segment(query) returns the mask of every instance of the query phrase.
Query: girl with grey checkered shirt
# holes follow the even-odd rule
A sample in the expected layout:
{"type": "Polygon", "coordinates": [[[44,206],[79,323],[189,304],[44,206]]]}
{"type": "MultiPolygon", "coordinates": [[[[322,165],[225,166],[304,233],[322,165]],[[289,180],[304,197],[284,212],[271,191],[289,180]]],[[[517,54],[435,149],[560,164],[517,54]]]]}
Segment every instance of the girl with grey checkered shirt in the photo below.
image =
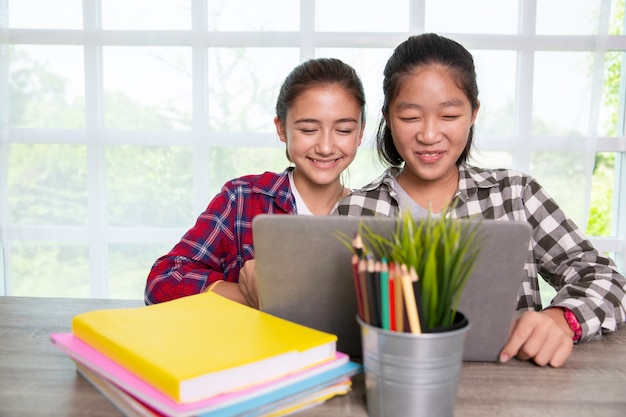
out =
{"type": "Polygon", "coordinates": [[[466,164],[473,140],[473,127],[480,105],[473,57],[463,46],[452,40],[431,33],[410,37],[396,48],[384,69],[382,116],[377,135],[377,149],[381,161],[389,167],[378,179],[339,201],[333,213],[354,216],[369,215],[398,216],[401,207],[410,210],[414,216],[423,216],[430,210],[437,214],[454,202],[453,216],[460,218],[481,215],[487,219],[526,221],[531,224],[533,231],[517,308],[522,312],[513,324],[509,340],[501,351],[500,360],[504,363],[514,356],[523,360],[532,360],[539,365],[561,366],[570,355],[574,342],[591,340],[622,325],[626,316],[626,279],[619,274],[613,261],[601,255],[533,178],[521,172],[502,169],[482,169],[466,164]],[[548,308],[542,307],[538,284],[539,274],[558,291],[548,308]]]}

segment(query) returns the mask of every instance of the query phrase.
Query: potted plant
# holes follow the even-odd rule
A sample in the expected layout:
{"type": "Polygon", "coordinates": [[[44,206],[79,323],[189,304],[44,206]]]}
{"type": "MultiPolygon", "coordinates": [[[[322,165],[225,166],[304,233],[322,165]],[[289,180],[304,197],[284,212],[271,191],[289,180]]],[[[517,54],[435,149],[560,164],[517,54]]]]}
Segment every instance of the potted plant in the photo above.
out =
{"type": "Polygon", "coordinates": [[[413,287],[411,302],[416,303],[420,312],[421,332],[408,332],[403,329],[384,329],[358,317],[361,331],[368,415],[372,417],[410,416],[453,416],[463,352],[464,338],[471,325],[457,309],[462,293],[482,247],[479,221],[464,221],[452,218],[448,209],[435,217],[429,212],[425,218],[414,219],[409,212],[402,213],[393,226],[374,230],[362,223],[354,240],[344,235],[339,237],[354,252],[353,260],[367,256],[388,260],[395,265],[403,265],[402,271],[414,270],[418,278],[413,287]]]}
{"type": "Polygon", "coordinates": [[[454,323],[460,298],[482,248],[479,230],[479,221],[467,222],[448,216],[448,209],[439,216],[434,216],[429,212],[425,218],[414,219],[408,211],[404,212],[396,223],[396,227],[385,234],[377,233],[362,223],[359,231],[363,244],[363,253],[370,254],[380,259],[384,258],[391,261],[414,269],[418,277],[419,292],[415,295],[426,330],[449,327],[454,323]]]}

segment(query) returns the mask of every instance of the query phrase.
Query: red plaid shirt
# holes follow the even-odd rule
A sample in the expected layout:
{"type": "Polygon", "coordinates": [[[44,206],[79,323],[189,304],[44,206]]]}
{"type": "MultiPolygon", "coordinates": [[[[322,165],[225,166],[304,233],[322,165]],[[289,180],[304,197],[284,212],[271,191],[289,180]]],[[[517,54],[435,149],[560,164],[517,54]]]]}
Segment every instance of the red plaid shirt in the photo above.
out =
{"type": "Polygon", "coordinates": [[[214,197],[205,210],[198,218],[195,224],[168,253],[157,260],[149,273],[145,290],[145,304],[158,303],[198,293],[215,281],[222,280],[238,282],[239,272],[245,261],[254,258],[252,235],[252,219],[258,214],[291,214],[296,212],[295,201],[289,184],[288,173],[291,167],[279,174],[268,172],[258,175],[250,175],[231,180],[224,185],[220,193],[214,197]]]}

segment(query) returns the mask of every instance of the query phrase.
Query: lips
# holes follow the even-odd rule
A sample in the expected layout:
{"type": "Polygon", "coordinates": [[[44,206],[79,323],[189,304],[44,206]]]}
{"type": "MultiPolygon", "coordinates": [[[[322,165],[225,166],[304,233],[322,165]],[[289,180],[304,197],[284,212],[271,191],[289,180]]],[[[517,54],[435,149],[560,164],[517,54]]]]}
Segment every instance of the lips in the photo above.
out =
{"type": "Polygon", "coordinates": [[[323,160],[319,159],[309,158],[310,161],[315,165],[321,168],[331,168],[337,165],[341,158],[332,159],[328,160],[323,160]]]}
{"type": "Polygon", "coordinates": [[[444,156],[444,152],[438,152],[434,151],[436,152],[418,152],[416,153],[419,159],[426,163],[433,163],[438,161],[444,156]]]}

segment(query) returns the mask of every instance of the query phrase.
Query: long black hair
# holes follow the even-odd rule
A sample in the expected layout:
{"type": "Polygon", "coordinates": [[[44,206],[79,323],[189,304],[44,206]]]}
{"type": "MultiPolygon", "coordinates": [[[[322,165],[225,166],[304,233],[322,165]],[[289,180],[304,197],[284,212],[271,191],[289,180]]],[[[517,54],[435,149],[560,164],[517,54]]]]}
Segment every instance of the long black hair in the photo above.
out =
{"type": "MultiPolygon", "coordinates": [[[[418,68],[429,65],[439,65],[447,68],[459,88],[463,91],[470,102],[473,111],[477,110],[479,106],[475,68],[472,55],[461,45],[455,41],[436,34],[427,33],[410,37],[405,41],[397,46],[385,66],[383,85],[384,100],[382,108],[383,115],[389,115],[389,105],[397,96],[405,80],[418,68]]],[[[404,161],[398,152],[394,144],[390,129],[387,125],[384,117],[382,117],[378,129],[376,139],[378,156],[382,162],[392,166],[400,166],[404,161]]],[[[457,165],[467,161],[473,141],[473,124],[469,131],[468,140],[465,148],[457,161],[457,165]]]]}

